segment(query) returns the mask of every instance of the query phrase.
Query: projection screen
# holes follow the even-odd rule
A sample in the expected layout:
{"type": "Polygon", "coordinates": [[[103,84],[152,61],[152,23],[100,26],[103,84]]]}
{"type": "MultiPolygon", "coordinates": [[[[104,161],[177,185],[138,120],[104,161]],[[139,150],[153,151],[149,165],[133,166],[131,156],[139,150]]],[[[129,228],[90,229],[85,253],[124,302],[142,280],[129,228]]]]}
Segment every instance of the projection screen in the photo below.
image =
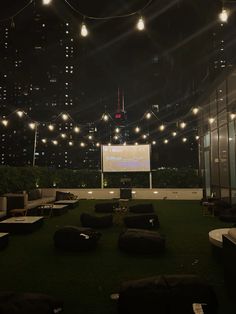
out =
{"type": "Polygon", "coordinates": [[[150,145],[113,145],[109,146],[104,144],[102,147],[102,171],[105,172],[150,172],[150,145]]]}

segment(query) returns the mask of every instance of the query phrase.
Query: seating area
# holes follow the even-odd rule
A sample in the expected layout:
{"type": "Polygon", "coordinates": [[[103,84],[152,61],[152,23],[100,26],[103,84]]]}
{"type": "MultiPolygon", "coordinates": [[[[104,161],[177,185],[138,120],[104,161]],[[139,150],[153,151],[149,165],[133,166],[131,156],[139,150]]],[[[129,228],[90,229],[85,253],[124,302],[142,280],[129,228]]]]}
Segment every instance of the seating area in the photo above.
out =
{"type": "MultiPolygon", "coordinates": [[[[164,284],[153,293],[157,296],[155,308],[159,311],[166,306],[165,300],[171,300],[183,309],[183,314],[189,310],[191,302],[208,303],[204,313],[234,314],[234,303],[228,296],[224,282],[223,271],[223,266],[212,252],[211,244],[208,240],[208,232],[214,229],[231,227],[216,218],[202,216],[201,207],[198,201],[151,201],[153,213],[133,213],[129,211],[120,211],[114,210],[117,203],[115,199],[107,205],[107,201],[90,200],[80,200],[78,206],[63,215],[56,215],[49,219],[44,219],[44,223],[33,234],[21,235],[16,234],[8,236],[7,243],[0,252],[1,263],[0,274],[1,278],[4,282],[4,286],[0,291],[18,291],[35,292],[53,296],[64,303],[65,313],[75,314],[80,313],[85,314],[94,312],[104,314],[129,313],[126,308],[132,309],[132,313],[139,313],[137,304],[125,297],[124,283],[142,280],[155,277],[155,284],[164,280],[164,284]],[[178,274],[183,278],[191,274],[197,274],[197,278],[193,279],[194,284],[188,282],[189,286],[179,279],[178,274]],[[118,302],[110,300],[110,295],[117,291],[121,297],[118,302]],[[113,209],[111,213],[96,212],[97,208],[108,208],[113,209]],[[139,227],[132,226],[127,229],[127,220],[131,219],[131,223],[138,221],[139,227]],[[8,276],[9,265],[15,276],[8,276]],[[92,227],[83,225],[92,223],[96,225],[92,227]],[[149,229],[149,219],[154,226],[149,229]],[[174,279],[169,279],[167,275],[172,275],[174,279]],[[166,295],[162,301],[161,295],[166,295]],[[201,287],[199,296],[199,289],[194,287],[201,287]]],[[[151,202],[132,200],[129,205],[143,208],[151,202]]],[[[145,308],[147,300],[143,291],[143,299],[135,297],[139,302],[145,301],[139,308],[145,308]]],[[[164,309],[162,313],[172,313],[164,309]]],[[[147,287],[152,287],[151,282],[147,287]]],[[[23,217],[11,217],[22,219],[23,217]]]]}

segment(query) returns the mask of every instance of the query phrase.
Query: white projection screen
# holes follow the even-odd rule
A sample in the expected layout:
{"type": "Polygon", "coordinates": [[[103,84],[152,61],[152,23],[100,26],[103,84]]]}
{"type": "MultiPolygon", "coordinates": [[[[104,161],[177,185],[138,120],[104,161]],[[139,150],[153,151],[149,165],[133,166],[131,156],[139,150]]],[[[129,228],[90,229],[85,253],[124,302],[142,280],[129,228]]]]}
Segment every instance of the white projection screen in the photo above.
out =
{"type": "Polygon", "coordinates": [[[104,144],[102,147],[102,171],[105,172],[150,172],[150,145],[113,145],[109,146],[104,144]]]}

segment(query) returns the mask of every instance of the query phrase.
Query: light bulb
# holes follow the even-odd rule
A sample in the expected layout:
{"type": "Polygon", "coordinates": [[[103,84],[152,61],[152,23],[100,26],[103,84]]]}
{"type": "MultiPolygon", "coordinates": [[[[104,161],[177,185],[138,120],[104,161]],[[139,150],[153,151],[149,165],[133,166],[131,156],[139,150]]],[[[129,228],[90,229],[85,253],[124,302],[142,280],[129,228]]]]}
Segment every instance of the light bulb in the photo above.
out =
{"type": "Polygon", "coordinates": [[[152,145],[156,145],[156,141],[152,141],[152,145]]]}
{"type": "Polygon", "coordinates": [[[49,5],[52,1],[53,0],[42,0],[43,5],[49,5]]]}
{"type": "Polygon", "coordinates": [[[6,127],[8,124],[8,120],[4,119],[2,120],[2,124],[6,127]]]}
{"type": "Polygon", "coordinates": [[[166,128],[165,127],[163,124],[159,126],[159,130],[162,131],[166,128]]]}
{"type": "Polygon", "coordinates": [[[186,127],[186,123],[185,122],[181,122],[180,124],[180,128],[184,129],[186,127]]]}
{"type": "Polygon", "coordinates": [[[138,144],[138,142],[135,142],[136,147],[138,144]]]}
{"type": "Polygon", "coordinates": [[[177,134],[177,132],[172,132],[172,136],[175,137],[177,134]]]}
{"type": "Polygon", "coordinates": [[[147,135],[145,134],[141,137],[144,139],[148,138],[147,137],[147,135]]]}
{"type": "Polygon", "coordinates": [[[144,21],[142,17],[140,17],[138,21],[136,26],[139,31],[141,31],[145,29],[145,25],[144,21]]]}
{"type": "Polygon", "coordinates": [[[53,145],[58,145],[58,141],[56,140],[52,140],[53,145]]]}
{"type": "Polygon", "coordinates": [[[104,121],[108,121],[109,120],[109,116],[106,114],[104,114],[102,118],[104,121]]]}
{"type": "Polygon", "coordinates": [[[198,140],[199,138],[198,134],[197,136],[196,134],[195,139],[198,140]]]}
{"type": "Polygon", "coordinates": [[[167,144],[169,142],[168,139],[164,139],[164,144],[167,144]]]}
{"type": "Polygon", "coordinates": [[[47,143],[47,139],[43,138],[45,139],[42,139],[42,143],[45,143],[43,144],[47,143]]]}
{"type": "Polygon", "coordinates": [[[137,126],[135,129],[135,132],[138,133],[140,132],[140,127],[137,126]]]}
{"type": "Polygon", "coordinates": [[[227,10],[223,8],[221,12],[219,14],[219,18],[222,23],[226,23],[228,19],[229,15],[228,10],[227,10]]]}
{"type": "Polygon", "coordinates": [[[80,132],[80,128],[76,126],[75,128],[74,126],[74,132],[79,133],[80,132]]]}
{"type": "Polygon", "coordinates": [[[199,110],[199,108],[195,107],[197,108],[193,108],[192,111],[194,115],[198,114],[199,110]]]}
{"type": "Polygon", "coordinates": [[[88,31],[86,25],[83,23],[81,27],[80,33],[82,37],[86,37],[88,35],[88,31]]]}
{"type": "Polygon", "coordinates": [[[85,145],[84,141],[83,143],[82,141],[80,144],[81,147],[84,147],[85,145]]]}
{"type": "Polygon", "coordinates": [[[69,141],[69,146],[73,146],[73,142],[71,141],[69,141]]]}
{"type": "Polygon", "coordinates": [[[35,129],[36,125],[36,123],[29,123],[29,127],[33,130],[35,129]]]}
{"type": "Polygon", "coordinates": [[[66,113],[62,114],[62,119],[65,121],[67,121],[69,117],[68,114],[64,114],[66,113]]]}
{"type": "Polygon", "coordinates": [[[54,130],[54,125],[50,124],[49,123],[48,128],[51,132],[52,131],[54,130]]]}
{"type": "Polygon", "coordinates": [[[184,142],[188,141],[187,140],[187,138],[185,137],[181,140],[184,142]]]}
{"type": "Polygon", "coordinates": [[[90,134],[88,137],[89,140],[92,140],[93,138],[92,134],[91,136],[90,134]]]}
{"type": "Polygon", "coordinates": [[[62,133],[61,136],[62,138],[66,138],[66,134],[64,133],[62,133]]]}
{"type": "Polygon", "coordinates": [[[24,112],[20,110],[19,111],[18,109],[17,114],[20,118],[23,117],[24,112]]]}
{"type": "Polygon", "coordinates": [[[117,127],[115,130],[116,133],[119,133],[120,131],[119,127],[118,129],[117,127]]]}
{"type": "Polygon", "coordinates": [[[100,145],[100,143],[98,141],[96,144],[96,147],[99,147],[100,145]]]}
{"type": "Polygon", "coordinates": [[[151,118],[151,114],[152,113],[148,112],[145,117],[147,118],[145,119],[150,119],[151,118]]]}

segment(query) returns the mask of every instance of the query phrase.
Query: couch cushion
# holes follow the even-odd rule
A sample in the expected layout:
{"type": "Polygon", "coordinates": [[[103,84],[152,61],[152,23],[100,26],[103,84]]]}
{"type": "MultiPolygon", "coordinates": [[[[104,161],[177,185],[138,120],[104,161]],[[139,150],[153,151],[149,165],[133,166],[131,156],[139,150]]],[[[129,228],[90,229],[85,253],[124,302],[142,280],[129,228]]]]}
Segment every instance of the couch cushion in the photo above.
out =
{"type": "Polygon", "coordinates": [[[38,189],[33,189],[35,190],[30,190],[28,193],[28,199],[29,201],[34,200],[41,198],[41,191],[38,189]]]}

